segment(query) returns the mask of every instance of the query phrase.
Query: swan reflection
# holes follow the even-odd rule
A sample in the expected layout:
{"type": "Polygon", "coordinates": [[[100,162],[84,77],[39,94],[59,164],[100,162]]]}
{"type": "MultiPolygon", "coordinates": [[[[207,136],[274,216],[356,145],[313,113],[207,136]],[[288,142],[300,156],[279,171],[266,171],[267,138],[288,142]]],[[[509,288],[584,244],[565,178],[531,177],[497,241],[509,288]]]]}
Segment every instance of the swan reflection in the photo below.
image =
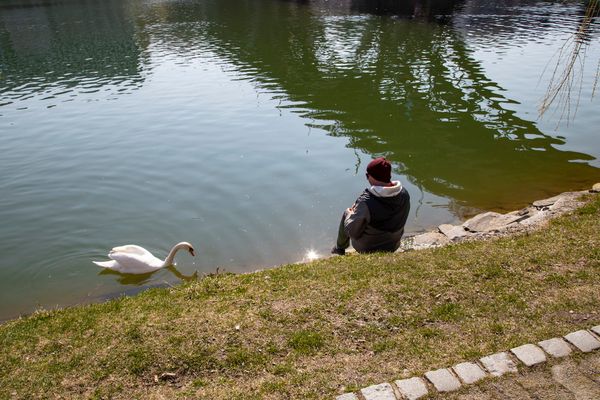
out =
{"type": "MultiPolygon", "coordinates": [[[[97,275],[115,275],[117,282],[123,285],[134,285],[139,286],[147,284],[150,280],[152,276],[159,271],[155,271],[143,274],[128,274],[122,273],[109,269],[103,269],[97,275]]],[[[189,281],[196,280],[198,276],[198,271],[196,271],[190,275],[185,275],[180,272],[175,266],[171,265],[172,266],[165,267],[164,269],[169,271],[179,279],[183,281],[189,281]]]]}

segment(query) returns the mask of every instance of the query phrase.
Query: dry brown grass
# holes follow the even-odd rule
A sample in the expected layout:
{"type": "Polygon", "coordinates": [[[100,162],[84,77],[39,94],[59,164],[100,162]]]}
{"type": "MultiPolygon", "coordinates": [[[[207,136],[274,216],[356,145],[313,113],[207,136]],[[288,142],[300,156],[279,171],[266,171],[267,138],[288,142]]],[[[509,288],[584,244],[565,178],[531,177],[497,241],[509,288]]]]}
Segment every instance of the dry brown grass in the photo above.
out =
{"type": "Polygon", "coordinates": [[[0,326],[0,398],[78,398],[153,399],[170,398],[247,399],[326,398],[353,389],[422,372],[600,323],[599,307],[600,237],[600,200],[596,197],[589,205],[533,234],[452,246],[434,250],[396,254],[352,255],[243,275],[216,275],[170,289],[152,289],[139,295],[99,304],[41,313],[0,326]]]}

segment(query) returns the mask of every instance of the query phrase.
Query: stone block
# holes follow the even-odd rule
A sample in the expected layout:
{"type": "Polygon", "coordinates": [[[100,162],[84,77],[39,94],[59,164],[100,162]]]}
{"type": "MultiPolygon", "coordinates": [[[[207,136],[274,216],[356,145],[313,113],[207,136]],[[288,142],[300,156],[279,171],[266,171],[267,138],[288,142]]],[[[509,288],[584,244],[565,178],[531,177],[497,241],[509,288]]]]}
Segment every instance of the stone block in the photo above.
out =
{"type": "Polygon", "coordinates": [[[488,226],[489,222],[501,217],[503,215],[495,212],[487,212],[485,213],[479,214],[472,218],[464,222],[462,225],[464,229],[474,232],[481,232],[486,231],[488,226]]]}
{"type": "Polygon", "coordinates": [[[443,224],[438,226],[438,230],[449,239],[454,240],[466,236],[471,235],[471,233],[465,230],[462,226],[458,225],[443,224]]]}
{"type": "Polygon", "coordinates": [[[519,221],[520,226],[521,225],[528,226],[536,225],[540,224],[544,222],[549,218],[550,218],[550,212],[548,211],[539,211],[536,209],[535,211],[530,213],[527,218],[519,221]]]}
{"type": "Polygon", "coordinates": [[[527,208],[507,213],[506,216],[514,216],[515,220],[513,221],[516,223],[520,223],[525,220],[529,218],[539,212],[536,208],[532,207],[527,208]]]}
{"type": "Polygon", "coordinates": [[[487,212],[478,215],[464,222],[462,226],[467,230],[473,232],[485,232],[498,231],[503,229],[508,225],[522,219],[522,217],[518,215],[513,215],[507,214],[505,215],[494,212],[487,212]]]}
{"type": "Polygon", "coordinates": [[[517,358],[520,361],[528,367],[545,362],[546,362],[546,357],[543,351],[538,347],[532,344],[527,344],[511,349],[511,351],[517,358]]]}
{"type": "Polygon", "coordinates": [[[534,201],[532,205],[537,208],[543,208],[552,206],[552,205],[562,196],[558,195],[547,199],[545,199],[534,201]]]}
{"type": "Polygon", "coordinates": [[[515,373],[519,371],[516,366],[507,353],[501,352],[481,358],[480,361],[490,374],[494,376],[501,376],[507,373],[515,373]]]}
{"type": "Polygon", "coordinates": [[[428,391],[427,385],[423,379],[418,377],[412,377],[414,378],[405,379],[396,381],[395,383],[398,388],[400,393],[408,400],[416,400],[427,395],[428,391]]]}
{"type": "Polygon", "coordinates": [[[359,400],[358,396],[353,393],[347,393],[336,397],[336,400],[359,400]]]}
{"type": "Polygon", "coordinates": [[[596,326],[590,329],[593,331],[593,332],[599,336],[600,336],[600,325],[596,326]]]}
{"type": "Polygon", "coordinates": [[[564,357],[570,355],[572,351],[568,344],[561,338],[553,338],[551,339],[545,340],[538,343],[538,344],[545,352],[554,357],[564,357]]]}
{"type": "Polygon", "coordinates": [[[508,213],[510,215],[517,215],[521,217],[529,217],[539,211],[536,208],[532,206],[528,206],[528,207],[515,211],[508,213]]]}
{"type": "Polygon", "coordinates": [[[373,385],[363,389],[359,392],[364,396],[365,400],[396,400],[392,386],[388,383],[383,383],[381,384],[373,385]]]}
{"type": "Polygon", "coordinates": [[[583,352],[590,352],[599,348],[600,348],[600,341],[596,338],[589,332],[585,330],[579,330],[581,331],[572,332],[564,336],[565,339],[576,347],[583,352]]]}
{"type": "Polygon", "coordinates": [[[579,195],[575,192],[567,192],[560,195],[558,200],[551,206],[550,205],[549,209],[556,213],[561,214],[572,210],[578,207],[581,203],[578,199],[579,195]]]}
{"type": "Polygon", "coordinates": [[[465,362],[455,365],[453,368],[454,371],[461,380],[466,384],[472,384],[486,377],[485,371],[475,363],[471,362],[465,362]]]}
{"type": "Polygon", "coordinates": [[[422,234],[412,237],[412,243],[413,247],[418,248],[425,248],[441,246],[448,244],[450,241],[446,236],[440,233],[434,232],[430,232],[422,234]]]}
{"type": "Polygon", "coordinates": [[[426,372],[425,376],[433,385],[439,392],[448,392],[458,390],[461,386],[460,381],[451,373],[449,369],[444,368],[433,371],[426,372]]]}

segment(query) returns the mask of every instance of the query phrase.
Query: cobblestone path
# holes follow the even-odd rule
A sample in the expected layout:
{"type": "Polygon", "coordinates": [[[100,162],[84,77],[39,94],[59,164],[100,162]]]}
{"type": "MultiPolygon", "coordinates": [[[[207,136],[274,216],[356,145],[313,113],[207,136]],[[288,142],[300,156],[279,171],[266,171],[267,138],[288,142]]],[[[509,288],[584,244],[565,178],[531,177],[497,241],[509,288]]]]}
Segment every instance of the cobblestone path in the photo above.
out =
{"type": "Polygon", "coordinates": [[[584,329],[572,332],[561,338],[557,337],[541,341],[536,344],[530,343],[474,360],[460,363],[448,368],[442,368],[427,372],[423,375],[369,386],[355,393],[347,393],[337,397],[336,400],[411,400],[424,399],[469,400],[600,400],[600,324],[588,330],[584,329]]]}
{"type": "Polygon", "coordinates": [[[595,352],[562,360],[556,360],[550,364],[543,364],[538,367],[533,367],[516,374],[508,374],[493,380],[485,381],[478,385],[466,387],[457,392],[437,395],[432,397],[436,399],[463,400],[600,400],[600,353],[595,352]]]}

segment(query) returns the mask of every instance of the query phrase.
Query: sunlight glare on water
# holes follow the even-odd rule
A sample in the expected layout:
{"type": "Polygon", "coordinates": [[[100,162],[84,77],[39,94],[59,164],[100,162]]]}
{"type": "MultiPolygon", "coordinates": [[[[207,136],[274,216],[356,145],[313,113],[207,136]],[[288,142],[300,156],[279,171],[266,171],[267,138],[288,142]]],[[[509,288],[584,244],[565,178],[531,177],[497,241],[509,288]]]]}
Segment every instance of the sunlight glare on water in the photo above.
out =
{"type": "Polygon", "coordinates": [[[308,262],[316,260],[320,258],[320,255],[313,249],[309,249],[311,250],[307,250],[306,255],[305,253],[304,261],[308,262]]]}

